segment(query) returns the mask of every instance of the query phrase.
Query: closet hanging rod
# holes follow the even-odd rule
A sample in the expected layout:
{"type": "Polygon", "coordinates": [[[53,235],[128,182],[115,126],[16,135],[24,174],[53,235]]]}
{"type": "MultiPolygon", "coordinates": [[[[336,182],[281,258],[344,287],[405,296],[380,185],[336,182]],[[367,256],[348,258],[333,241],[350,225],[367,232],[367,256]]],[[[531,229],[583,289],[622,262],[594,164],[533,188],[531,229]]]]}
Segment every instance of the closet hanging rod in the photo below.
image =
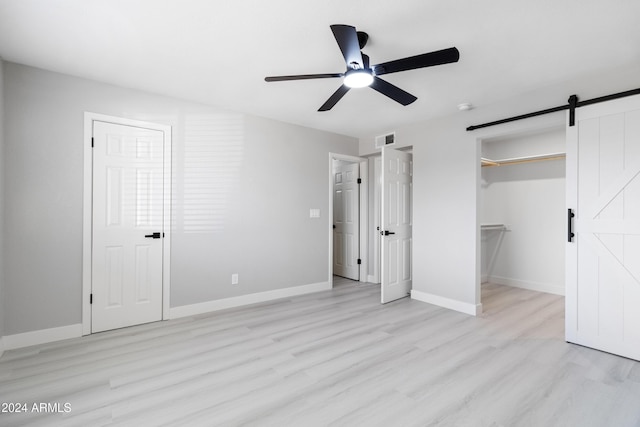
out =
{"type": "Polygon", "coordinates": [[[496,160],[485,158],[481,158],[482,167],[489,167],[505,165],[509,165],[543,161],[564,159],[566,157],[566,153],[562,152],[558,152],[556,153],[551,153],[538,155],[519,157],[502,159],[496,160]]]}
{"type": "Polygon", "coordinates": [[[499,166],[501,165],[497,162],[493,160],[491,160],[487,158],[481,158],[481,162],[482,166],[499,166]]]}
{"type": "Polygon", "coordinates": [[[481,230],[488,230],[495,229],[506,230],[506,225],[502,224],[481,224],[481,230]]]}

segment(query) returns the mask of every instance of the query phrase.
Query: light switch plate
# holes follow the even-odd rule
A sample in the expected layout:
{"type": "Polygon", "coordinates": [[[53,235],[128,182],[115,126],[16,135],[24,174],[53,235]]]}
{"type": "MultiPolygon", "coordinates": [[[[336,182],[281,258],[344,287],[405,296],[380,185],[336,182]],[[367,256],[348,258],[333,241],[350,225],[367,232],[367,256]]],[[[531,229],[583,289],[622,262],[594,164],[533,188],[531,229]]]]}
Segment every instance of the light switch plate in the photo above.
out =
{"type": "Polygon", "coordinates": [[[320,218],[320,209],[315,208],[311,208],[309,212],[309,217],[312,218],[320,218]]]}

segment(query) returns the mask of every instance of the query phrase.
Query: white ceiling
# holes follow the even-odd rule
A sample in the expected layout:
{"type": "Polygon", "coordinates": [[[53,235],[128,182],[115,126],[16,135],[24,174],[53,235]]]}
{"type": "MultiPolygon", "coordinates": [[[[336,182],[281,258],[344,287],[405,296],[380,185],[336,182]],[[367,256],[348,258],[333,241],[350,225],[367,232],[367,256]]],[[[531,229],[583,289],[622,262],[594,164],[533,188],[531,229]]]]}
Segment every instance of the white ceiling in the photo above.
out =
{"type": "Polygon", "coordinates": [[[393,130],[399,126],[453,113],[459,103],[470,102],[479,107],[522,93],[580,76],[640,62],[640,0],[329,0],[325,1],[269,0],[0,0],[0,56],[6,60],[110,83],[207,103],[212,105],[348,135],[360,136],[393,130]],[[340,79],[330,79],[267,83],[263,79],[269,75],[344,72],[344,60],[330,30],[330,24],[350,24],[371,36],[365,50],[373,64],[455,46],[462,54],[459,63],[387,75],[385,79],[418,97],[417,102],[404,107],[368,88],[350,91],[329,113],[316,111],[340,84],[340,79]]]}

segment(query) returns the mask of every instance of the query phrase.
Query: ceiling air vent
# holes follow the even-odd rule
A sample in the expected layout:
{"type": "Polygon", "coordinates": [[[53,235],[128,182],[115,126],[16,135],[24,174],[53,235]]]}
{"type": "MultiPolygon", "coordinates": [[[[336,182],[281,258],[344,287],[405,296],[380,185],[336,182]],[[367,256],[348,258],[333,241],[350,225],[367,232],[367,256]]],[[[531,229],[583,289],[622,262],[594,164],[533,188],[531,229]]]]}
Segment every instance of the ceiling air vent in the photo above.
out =
{"type": "Polygon", "coordinates": [[[392,132],[387,134],[375,137],[375,147],[378,148],[382,148],[383,146],[394,145],[396,140],[395,139],[395,132],[392,132]]]}

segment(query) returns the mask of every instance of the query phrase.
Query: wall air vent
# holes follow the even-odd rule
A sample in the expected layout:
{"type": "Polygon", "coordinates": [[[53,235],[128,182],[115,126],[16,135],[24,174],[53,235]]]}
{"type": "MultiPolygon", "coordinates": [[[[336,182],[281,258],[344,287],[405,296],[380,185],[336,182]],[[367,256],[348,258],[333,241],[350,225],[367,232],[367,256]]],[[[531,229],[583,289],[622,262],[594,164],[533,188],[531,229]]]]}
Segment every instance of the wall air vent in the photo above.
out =
{"type": "Polygon", "coordinates": [[[375,148],[379,149],[383,147],[383,146],[394,145],[396,141],[395,136],[395,132],[392,132],[387,134],[375,137],[375,148]]]}

